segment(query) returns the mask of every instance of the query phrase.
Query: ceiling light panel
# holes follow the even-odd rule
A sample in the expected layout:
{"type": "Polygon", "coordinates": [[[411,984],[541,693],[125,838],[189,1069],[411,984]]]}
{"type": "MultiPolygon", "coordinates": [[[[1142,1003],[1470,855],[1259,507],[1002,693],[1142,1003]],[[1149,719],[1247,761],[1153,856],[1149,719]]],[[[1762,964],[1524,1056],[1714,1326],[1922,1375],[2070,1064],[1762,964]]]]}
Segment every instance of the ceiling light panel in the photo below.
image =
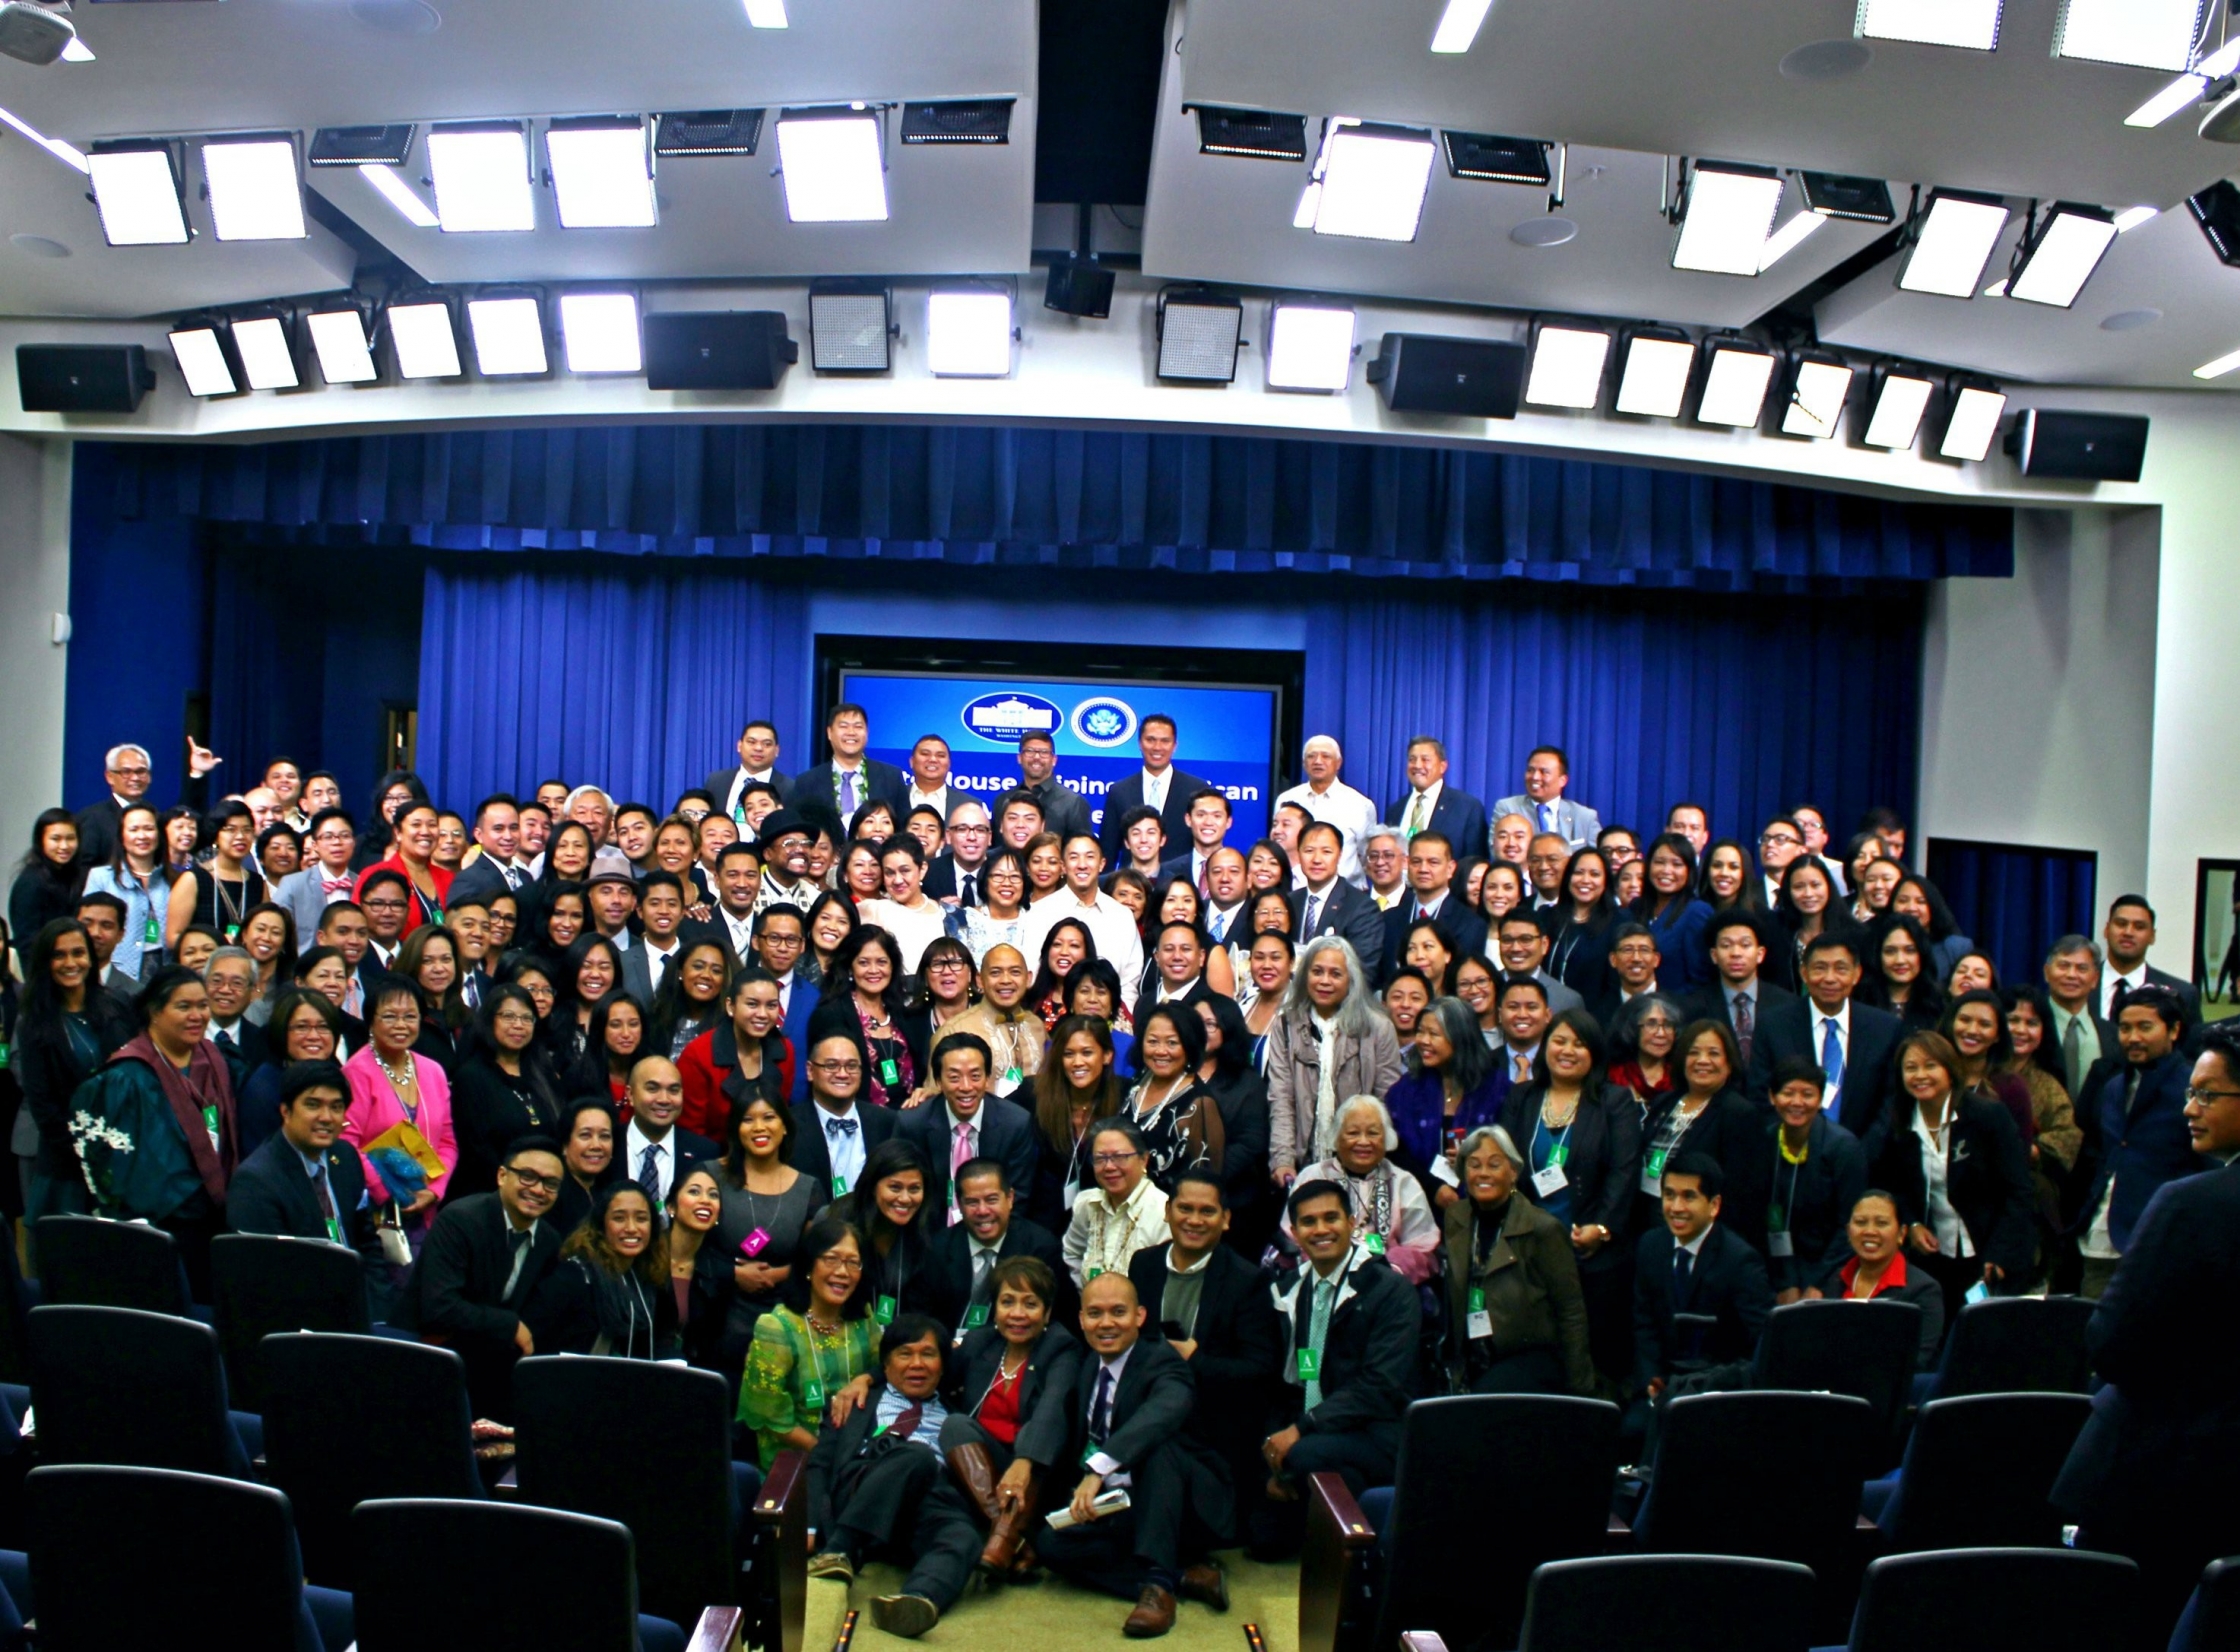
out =
{"type": "Polygon", "coordinates": [[[1591,411],[1597,405],[1612,338],[1607,331],[1543,324],[1535,334],[1524,394],[1527,405],[1591,411]]]}
{"type": "Polygon", "coordinates": [[[1642,330],[1627,336],[1614,411],[1637,417],[1677,418],[1682,410],[1694,366],[1695,348],[1688,336],[1681,332],[1642,330]]]}
{"type": "Polygon", "coordinates": [[[2115,218],[2101,209],[2057,202],[2048,212],[2009,285],[2007,297],[2063,308],[2072,306],[2119,232],[2115,218]]]}
{"type": "Polygon", "coordinates": [[[2055,56],[2174,72],[2190,67],[2206,0],[2063,0],[2054,38],[2055,56]]]}
{"type": "Polygon", "coordinates": [[[1835,436],[1855,372],[1849,365],[1834,359],[1805,358],[1796,363],[1788,401],[1782,412],[1782,433],[1795,437],[1824,440],[1835,436]]]}
{"type": "Polygon", "coordinates": [[[1860,0],[1854,32],[1859,37],[1991,51],[1997,47],[2001,22],[2001,0],[1860,0]]]}
{"type": "Polygon", "coordinates": [[[404,181],[390,165],[369,163],[359,166],[360,176],[414,227],[426,229],[439,227],[439,216],[404,181]]]}
{"type": "Polygon", "coordinates": [[[644,358],[638,299],[629,293],[568,293],[559,302],[561,333],[569,372],[579,374],[634,374],[644,372],[644,358]]]}
{"type": "Polygon", "coordinates": [[[267,392],[300,388],[301,379],[286,321],[274,315],[236,320],[231,329],[234,344],[248,388],[267,392]]]}
{"type": "Polygon", "coordinates": [[[983,290],[933,291],[928,298],[927,357],[929,371],[938,376],[1002,378],[1010,373],[1012,364],[1013,300],[1008,292],[983,290]]]}
{"type": "Polygon", "coordinates": [[[1429,134],[1408,129],[1333,122],[1326,136],[1310,192],[1314,196],[1311,217],[1303,204],[1300,214],[1318,234],[1399,242],[1413,241],[1418,229],[1436,151],[1429,134]]]}
{"type": "Polygon", "coordinates": [[[744,0],[745,13],[750,26],[759,29],[785,29],[790,26],[785,0],[744,0]]]}
{"type": "Polygon", "coordinates": [[[2194,66],[2191,71],[2180,75],[2126,118],[2126,126],[2148,128],[2158,126],[2198,100],[2210,82],[2240,70],[2240,38],[2234,38],[2194,66]]]}
{"type": "Polygon", "coordinates": [[[1860,440],[1867,446],[1898,452],[1913,448],[1935,386],[1932,381],[1919,375],[1890,371],[1879,374],[1872,409],[1860,440]]]}
{"type": "Polygon", "coordinates": [[[1980,463],[1986,459],[1995,440],[2008,400],[2005,394],[1994,389],[1975,386],[1956,386],[1952,392],[1950,416],[1940,446],[1940,454],[1944,459],[1980,463]]]}
{"type": "Polygon", "coordinates": [[[2004,202],[1995,197],[1941,191],[1933,192],[1918,227],[1918,238],[1897,282],[1905,290],[1958,298],[1973,298],[1982,284],[1983,273],[2010,215],[2004,202]]]}
{"type": "Polygon", "coordinates": [[[1352,309],[1280,302],[1272,307],[1266,381],[1268,388],[1328,393],[1343,392],[1349,382],[1356,318],[1352,309]]]}
{"type": "Polygon", "coordinates": [[[477,371],[485,377],[541,375],[549,371],[541,304],[534,296],[478,297],[467,302],[468,320],[474,346],[477,371]]]}
{"type": "Polygon", "coordinates": [[[1755,277],[1767,261],[1767,241],[1785,189],[1780,175],[1770,169],[1705,163],[1693,168],[1685,212],[1672,258],[1675,269],[1755,277]]]}
{"type": "Polygon", "coordinates": [[[1707,365],[1696,417],[1698,423],[1738,428],[1754,427],[1759,423],[1777,362],[1770,352],[1731,342],[1714,342],[1706,347],[1707,365]]]}
{"type": "Polygon", "coordinates": [[[378,376],[364,314],[354,307],[339,310],[311,312],[306,318],[306,327],[319,362],[322,380],[329,386],[373,382],[378,376]]]}
{"type": "Polygon", "coordinates": [[[1493,0],[1447,0],[1430,43],[1430,51],[1440,54],[1461,54],[1469,50],[1493,4],[1493,0]]]}
{"type": "Polygon", "coordinates": [[[2194,370],[2194,377],[2205,380],[2218,379],[2240,369],[2240,351],[2235,351],[2215,359],[2194,370]]]}
{"type": "Polygon", "coordinates": [[[87,157],[92,186],[104,236],[110,246],[183,245],[190,239],[180,183],[170,149],[164,145],[96,150],[87,157]]]}
{"type": "Polygon", "coordinates": [[[563,228],[651,228],[658,222],[651,162],[644,125],[636,119],[618,120],[555,121],[546,131],[546,145],[558,217],[563,228]]]}
{"type": "Polygon", "coordinates": [[[449,233],[524,232],[536,229],[535,201],[530,176],[528,143],[524,127],[510,124],[501,126],[438,127],[428,132],[426,148],[441,228],[449,233]]]}
{"type": "Polygon", "coordinates": [[[889,215],[880,117],[866,111],[834,115],[789,112],[775,124],[780,166],[789,219],[794,222],[883,222],[889,215]]]}
{"type": "Polygon", "coordinates": [[[214,324],[180,327],[169,334],[169,341],[189,394],[201,398],[236,394],[239,388],[219,334],[214,324]]]}
{"type": "Polygon", "coordinates": [[[304,239],[307,233],[296,145],[291,136],[205,142],[201,152],[214,233],[218,240],[230,242],[304,239]]]}
{"type": "Polygon", "coordinates": [[[400,376],[408,380],[454,378],[463,372],[453,314],[450,305],[438,299],[391,305],[385,313],[400,376]]]}

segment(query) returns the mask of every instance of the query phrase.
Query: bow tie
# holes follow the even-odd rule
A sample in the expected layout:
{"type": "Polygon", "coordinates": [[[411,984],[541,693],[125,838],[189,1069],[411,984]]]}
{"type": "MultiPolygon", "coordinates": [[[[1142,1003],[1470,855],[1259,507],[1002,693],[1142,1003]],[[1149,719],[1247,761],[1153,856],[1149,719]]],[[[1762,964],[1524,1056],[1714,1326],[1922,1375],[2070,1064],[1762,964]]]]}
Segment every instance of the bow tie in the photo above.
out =
{"type": "Polygon", "coordinates": [[[351,887],[351,879],[346,876],[338,879],[321,878],[323,893],[330,896],[348,892],[351,887]]]}
{"type": "Polygon", "coordinates": [[[853,1118],[835,1118],[826,1120],[825,1130],[828,1136],[836,1134],[853,1135],[858,1132],[858,1121],[853,1118]]]}

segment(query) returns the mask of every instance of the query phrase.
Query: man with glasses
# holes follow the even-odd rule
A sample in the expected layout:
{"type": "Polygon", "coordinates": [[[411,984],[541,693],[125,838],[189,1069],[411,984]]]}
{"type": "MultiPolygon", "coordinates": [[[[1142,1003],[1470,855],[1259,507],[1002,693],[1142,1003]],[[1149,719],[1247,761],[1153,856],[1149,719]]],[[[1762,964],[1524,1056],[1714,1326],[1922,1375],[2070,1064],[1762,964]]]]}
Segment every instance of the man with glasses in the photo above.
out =
{"type": "Polygon", "coordinates": [[[1539,983],[1550,1014],[1559,1014],[1566,1010],[1586,1008],[1580,994],[1545,971],[1544,964],[1550,948],[1549,937],[1521,905],[1502,917],[1497,933],[1496,942],[1503,971],[1508,977],[1530,979],[1539,983]]]}
{"type": "Polygon", "coordinates": [[[320,810],[311,820],[307,840],[311,858],[299,870],[282,878],[274,889],[273,900],[290,911],[299,938],[316,932],[327,905],[348,898],[355,877],[351,865],[358,844],[349,816],[337,807],[320,810]]]}
{"type": "Polygon", "coordinates": [[[506,1421],[511,1415],[511,1372],[515,1360],[537,1352],[522,1312],[557,1259],[564,1235],[544,1220],[554,1206],[565,1173],[559,1144],[545,1137],[524,1137],[508,1146],[497,1174],[497,1192],[460,1197],[444,1207],[430,1227],[420,1255],[391,1310],[390,1323],[450,1347],[463,1359],[474,1417],[506,1421]]]}
{"type": "Polygon", "coordinates": [[[1662,960],[1654,933],[1648,926],[1631,920],[1616,923],[1611,930],[1610,959],[1610,992],[1587,1007],[1606,1030],[1620,1010],[1633,999],[1658,992],[1657,976],[1662,960]]]}
{"type": "Polygon", "coordinates": [[[803,914],[792,906],[782,904],[757,913],[753,921],[750,955],[774,978],[779,989],[784,1034],[795,1057],[794,1087],[789,1099],[797,1108],[808,1094],[808,1066],[801,1053],[808,1048],[808,1029],[821,997],[820,988],[800,978],[796,969],[808,944],[803,914]]]}
{"type": "Polygon", "coordinates": [[[862,1043],[843,1033],[826,1033],[810,1046],[807,1064],[809,1093],[814,1106],[799,1114],[799,1128],[788,1137],[789,1163],[838,1198],[851,1191],[862,1172],[869,1151],[896,1134],[898,1115],[887,1107],[858,1105],[865,1067],[862,1043]]]}
{"type": "MultiPolygon", "coordinates": [[[[152,781],[152,761],[146,747],[128,743],[112,747],[105,756],[105,777],[110,795],[76,814],[75,821],[79,833],[78,864],[89,867],[111,864],[117,856],[123,808],[145,801],[152,781]]],[[[188,736],[188,779],[181,789],[179,801],[202,812],[206,790],[203,780],[222,761],[188,736]]]]}
{"type": "Polygon", "coordinates": [[[922,887],[929,898],[949,906],[979,907],[985,905],[984,867],[993,846],[993,831],[987,807],[975,799],[961,798],[948,816],[944,838],[946,847],[926,870],[922,887]]]}
{"type": "Polygon", "coordinates": [[[1801,825],[1791,817],[1779,816],[1768,822],[1762,830],[1758,840],[1758,852],[1766,907],[1771,911],[1778,902],[1782,877],[1789,866],[1809,851],[1801,825]]]}
{"type": "Polygon", "coordinates": [[[366,874],[359,892],[358,904],[363,911],[370,933],[370,956],[383,972],[392,970],[406,931],[412,893],[403,873],[384,867],[366,874]]]}

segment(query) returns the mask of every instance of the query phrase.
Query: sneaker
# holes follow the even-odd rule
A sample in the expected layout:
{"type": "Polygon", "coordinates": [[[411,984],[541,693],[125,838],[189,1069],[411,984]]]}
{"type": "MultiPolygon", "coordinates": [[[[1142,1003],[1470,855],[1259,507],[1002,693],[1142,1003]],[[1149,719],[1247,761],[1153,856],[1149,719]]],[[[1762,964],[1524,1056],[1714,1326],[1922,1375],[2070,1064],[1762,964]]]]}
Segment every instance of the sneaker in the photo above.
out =
{"type": "Polygon", "coordinates": [[[812,1578],[834,1578],[846,1583],[852,1583],[856,1574],[855,1562],[844,1550],[825,1549],[810,1557],[807,1566],[807,1575],[812,1578]]]}

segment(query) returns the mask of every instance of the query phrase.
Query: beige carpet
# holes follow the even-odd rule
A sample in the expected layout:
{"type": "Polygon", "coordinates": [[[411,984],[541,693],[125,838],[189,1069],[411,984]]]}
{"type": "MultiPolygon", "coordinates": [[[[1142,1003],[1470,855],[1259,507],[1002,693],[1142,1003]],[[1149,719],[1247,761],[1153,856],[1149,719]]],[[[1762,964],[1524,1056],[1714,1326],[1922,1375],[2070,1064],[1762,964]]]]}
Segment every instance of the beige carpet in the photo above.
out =
{"type": "MultiPolygon", "coordinates": [[[[918,1644],[929,1647],[1002,1646],[1006,1652],[1058,1652],[1089,1644],[1125,1645],[1120,1630],[1131,1604],[1076,1588],[1047,1575],[1042,1582],[985,1591],[976,1583],[918,1644]]],[[[1298,1565],[1258,1565],[1231,1551],[1219,1557],[1228,1575],[1231,1604],[1226,1615],[1187,1601],[1180,1605],[1174,1630],[1157,1644],[1174,1652],[1243,1652],[1243,1624],[1256,1622],[1271,1652],[1295,1652],[1297,1640],[1298,1565]]],[[[802,1652],[830,1652],[849,1606],[860,1612],[853,1647],[888,1652],[911,1643],[881,1633],[873,1623],[870,1608],[873,1597],[899,1591],[904,1573],[888,1564],[872,1564],[847,1589],[835,1580],[810,1579],[802,1652]]]]}

